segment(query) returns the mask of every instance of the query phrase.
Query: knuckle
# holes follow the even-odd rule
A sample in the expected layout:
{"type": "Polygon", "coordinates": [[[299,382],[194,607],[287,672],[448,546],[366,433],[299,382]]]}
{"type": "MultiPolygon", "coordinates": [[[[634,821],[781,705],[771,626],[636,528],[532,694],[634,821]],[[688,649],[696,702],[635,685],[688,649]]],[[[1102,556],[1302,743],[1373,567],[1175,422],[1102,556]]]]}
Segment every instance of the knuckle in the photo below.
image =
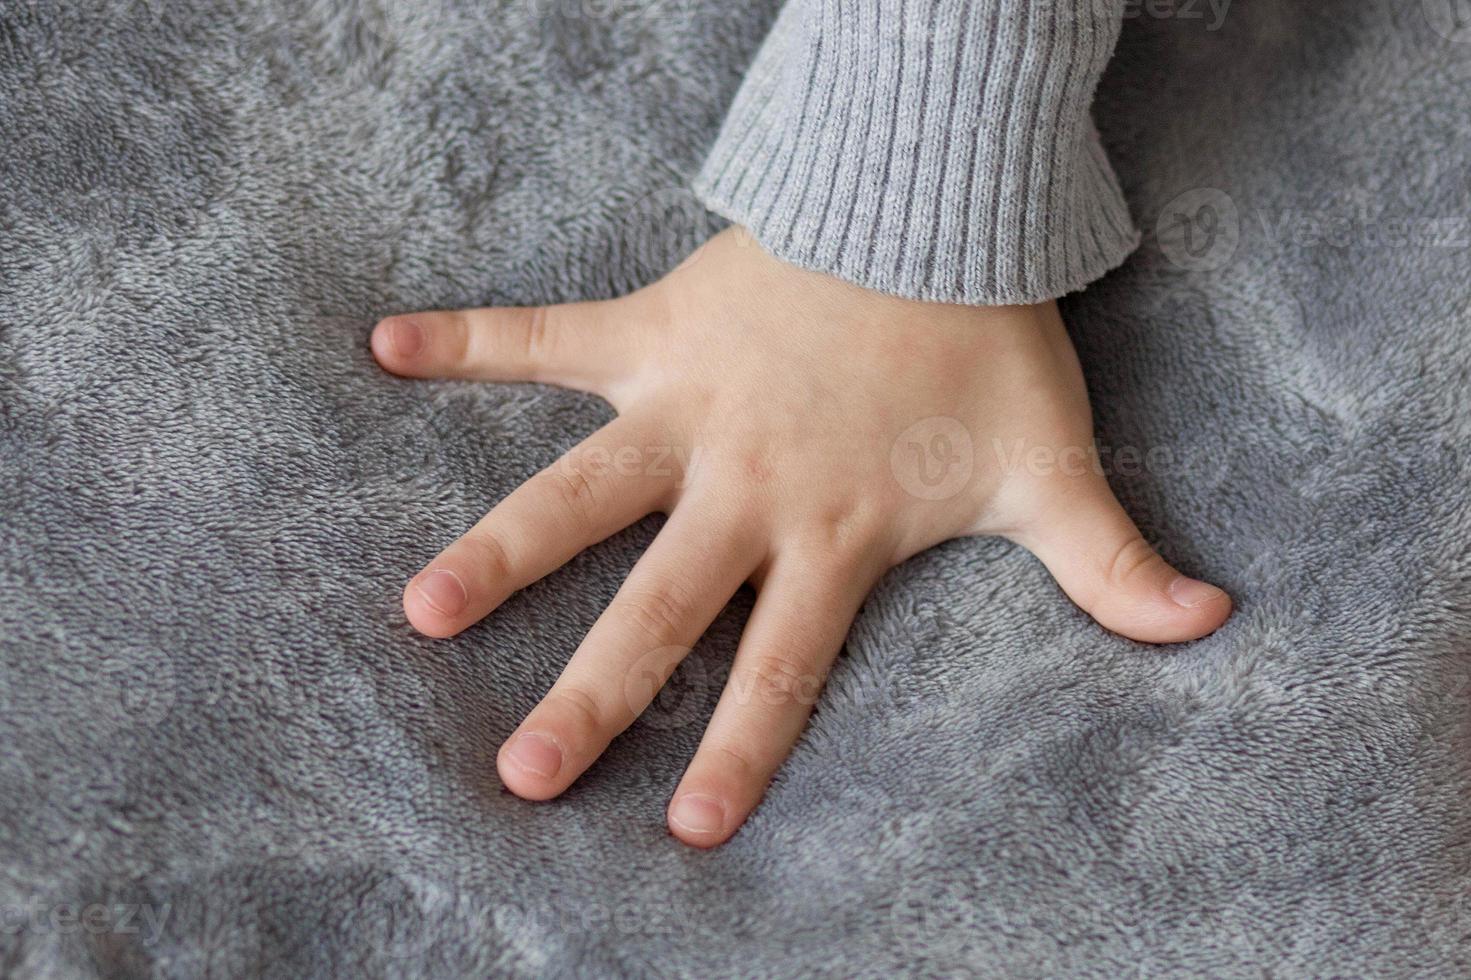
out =
{"type": "Polygon", "coordinates": [[[598,508],[601,497],[598,488],[599,476],[586,465],[570,457],[564,463],[551,470],[547,479],[564,511],[586,524],[591,521],[598,508]]]}
{"type": "Polygon", "coordinates": [[[543,306],[529,307],[522,313],[521,330],[519,336],[521,348],[520,352],[527,362],[533,364],[541,362],[547,356],[551,338],[549,310],[543,306]]]}
{"type": "Polygon", "coordinates": [[[739,781],[747,781],[760,773],[761,769],[747,751],[729,744],[719,743],[708,746],[709,760],[712,769],[730,773],[739,781]]]}
{"type": "Polygon", "coordinates": [[[463,538],[464,543],[472,553],[474,566],[485,572],[490,579],[497,582],[513,579],[514,564],[508,549],[499,535],[489,530],[481,530],[470,533],[463,538]]]}
{"type": "Polygon", "coordinates": [[[814,547],[822,554],[842,565],[849,565],[870,555],[884,538],[884,524],[872,507],[863,503],[845,503],[829,507],[819,513],[811,531],[814,547]]]}
{"type": "Polygon", "coordinates": [[[548,693],[545,704],[557,715],[557,723],[576,735],[573,744],[595,743],[608,728],[605,713],[597,699],[588,692],[576,687],[554,688],[548,693]]]}
{"type": "Polygon", "coordinates": [[[689,602],[674,586],[665,586],[633,592],[625,599],[623,614],[626,622],[656,646],[661,646],[674,643],[682,633],[688,617],[689,602]]]}
{"type": "Polygon", "coordinates": [[[1129,585],[1141,570],[1148,568],[1159,559],[1148,543],[1142,536],[1135,536],[1117,547],[1105,565],[1105,580],[1113,586],[1122,587],[1129,585]]]}
{"type": "Polygon", "coordinates": [[[441,337],[439,349],[442,356],[452,365],[465,366],[472,362],[474,353],[473,344],[475,333],[470,316],[464,311],[454,311],[447,314],[445,321],[449,329],[440,332],[441,337]]]}
{"type": "Polygon", "coordinates": [[[824,678],[808,665],[780,653],[765,652],[753,659],[748,673],[747,694],[765,705],[814,704],[824,678]]]}
{"type": "Polygon", "coordinates": [[[814,579],[826,582],[840,582],[862,574],[878,571],[896,547],[892,530],[870,514],[862,511],[834,511],[821,517],[807,528],[800,549],[814,579]]]}

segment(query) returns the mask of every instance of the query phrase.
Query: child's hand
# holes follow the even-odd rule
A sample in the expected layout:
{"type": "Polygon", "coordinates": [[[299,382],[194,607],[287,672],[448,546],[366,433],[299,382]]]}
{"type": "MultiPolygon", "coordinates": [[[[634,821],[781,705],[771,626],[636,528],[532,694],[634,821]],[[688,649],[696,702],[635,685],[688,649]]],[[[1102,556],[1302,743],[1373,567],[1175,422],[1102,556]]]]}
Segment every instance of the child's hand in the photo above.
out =
{"type": "Polygon", "coordinates": [[[1193,640],[1219,627],[1232,605],[1220,589],[1180,576],[1149,548],[1092,462],[1092,426],[1082,375],[1055,306],[981,308],[922,303],[885,296],[775,260],[735,229],[719,234],[671,276],[630,296],[609,302],[398,316],[377,325],[371,346],[381,365],[402,376],[550,382],[596,392],[614,405],[620,417],[510,495],[409,582],[404,594],[405,613],[416,628],[438,638],[456,634],[579,552],[655,510],[670,518],[545,698],[499,751],[498,768],[505,785],[525,799],[547,799],[561,793],[648,704],[656,690],[743,582],[751,581],[760,593],[714,716],[668,810],[669,828],[689,845],[711,846],[727,840],[751,812],[802,730],[816,695],[865,596],[886,569],[939,542],[962,535],[1001,534],[1034,551],[1073,600],[1107,628],[1148,643],[1193,640]]]}

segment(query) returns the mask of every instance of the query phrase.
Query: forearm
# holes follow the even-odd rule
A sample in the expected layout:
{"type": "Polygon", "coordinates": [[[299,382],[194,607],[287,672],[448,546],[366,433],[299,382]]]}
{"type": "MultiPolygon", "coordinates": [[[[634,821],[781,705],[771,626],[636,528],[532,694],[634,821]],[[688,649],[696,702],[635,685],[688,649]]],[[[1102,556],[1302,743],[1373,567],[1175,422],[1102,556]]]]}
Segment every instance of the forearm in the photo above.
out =
{"type": "Polygon", "coordinates": [[[750,229],[768,250],[794,264],[831,273],[863,286],[912,298],[983,305],[1040,301],[1079,288],[1119,263],[1139,240],[1111,168],[1100,147],[1088,112],[1096,85],[1117,39],[1123,7],[1103,0],[790,0],[757,57],[695,186],[708,206],[750,229]]]}

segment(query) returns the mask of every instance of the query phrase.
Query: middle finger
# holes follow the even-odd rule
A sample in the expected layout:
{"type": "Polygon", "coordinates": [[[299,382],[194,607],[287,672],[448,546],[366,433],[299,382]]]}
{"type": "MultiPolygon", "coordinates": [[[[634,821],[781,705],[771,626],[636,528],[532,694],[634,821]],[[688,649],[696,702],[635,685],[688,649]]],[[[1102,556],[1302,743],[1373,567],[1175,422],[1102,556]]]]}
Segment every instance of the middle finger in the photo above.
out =
{"type": "Polygon", "coordinates": [[[539,800],[554,797],[570,785],[647,706],[674,668],[762,560],[765,548],[761,537],[715,507],[695,500],[682,501],[608,607],[584,639],[552,689],[501,748],[497,767],[506,786],[522,797],[539,800]]]}

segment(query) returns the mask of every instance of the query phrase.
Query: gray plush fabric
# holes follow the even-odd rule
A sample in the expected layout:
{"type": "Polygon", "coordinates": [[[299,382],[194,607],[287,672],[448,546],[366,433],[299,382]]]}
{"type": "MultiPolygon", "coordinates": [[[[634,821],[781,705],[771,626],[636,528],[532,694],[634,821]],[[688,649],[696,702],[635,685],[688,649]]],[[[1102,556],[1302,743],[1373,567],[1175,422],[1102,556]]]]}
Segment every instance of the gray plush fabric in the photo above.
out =
{"type": "Polygon", "coordinates": [[[1120,270],[1063,305],[1086,367],[1115,487],[1170,560],[1231,590],[1240,609],[1220,632],[1197,644],[1150,649],[1104,633],[1064,599],[1033,558],[998,540],[952,541],[893,572],[868,601],[807,735],[755,817],[726,848],[700,854],[666,835],[662,811],[716,695],[749,601],[736,601],[661,701],[560,801],[531,805],[500,790],[494,748],[536,701],[657,528],[651,520],[591,551],[457,639],[431,642],[409,631],[397,605],[403,580],[497,499],[609,416],[595,398],[546,388],[400,381],[377,370],[365,343],[375,317],[418,308],[605,297],[656,276],[715,225],[686,190],[773,15],[774,4],[517,2],[25,0],[0,7],[0,970],[6,976],[980,975],[985,976],[1464,976],[1471,967],[1471,624],[1468,228],[1471,48],[1443,5],[1357,1],[1271,4],[1134,6],[1094,112],[1147,242],[1120,270]]]}

